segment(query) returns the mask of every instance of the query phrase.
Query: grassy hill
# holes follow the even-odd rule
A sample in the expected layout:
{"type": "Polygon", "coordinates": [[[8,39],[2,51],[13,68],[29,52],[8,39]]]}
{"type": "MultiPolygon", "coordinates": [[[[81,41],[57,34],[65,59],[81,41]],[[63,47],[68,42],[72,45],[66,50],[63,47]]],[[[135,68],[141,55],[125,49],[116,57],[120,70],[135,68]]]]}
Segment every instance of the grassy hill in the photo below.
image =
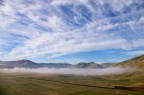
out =
{"type": "Polygon", "coordinates": [[[144,55],[142,55],[137,57],[121,62],[119,64],[118,62],[117,66],[128,67],[135,67],[144,68],[144,55]]]}
{"type": "Polygon", "coordinates": [[[132,82],[134,86],[134,84],[143,84],[143,88],[144,86],[144,68],[143,70],[144,66],[144,55],[140,55],[142,56],[138,56],[128,60],[121,62],[117,64],[116,65],[116,66],[127,67],[134,67],[138,68],[138,71],[128,74],[123,74],[115,77],[115,78],[120,79],[126,79],[132,82]]]}
{"type": "MultiPolygon", "coordinates": [[[[16,74],[0,73],[0,95],[144,95],[144,71],[141,72],[127,73],[119,75],[115,75],[97,76],[87,76],[69,75],[65,75],[49,74],[51,75],[43,74],[16,74]]],[[[127,66],[136,67],[144,67],[144,55],[142,55],[119,63],[116,65],[125,67],[127,66]]],[[[96,67],[98,66],[94,64],[96,63],[91,63],[87,64],[85,63],[82,63],[78,64],[79,69],[80,67],[85,68],[90,66],[94,67],[95,65],[96,67]]]]}

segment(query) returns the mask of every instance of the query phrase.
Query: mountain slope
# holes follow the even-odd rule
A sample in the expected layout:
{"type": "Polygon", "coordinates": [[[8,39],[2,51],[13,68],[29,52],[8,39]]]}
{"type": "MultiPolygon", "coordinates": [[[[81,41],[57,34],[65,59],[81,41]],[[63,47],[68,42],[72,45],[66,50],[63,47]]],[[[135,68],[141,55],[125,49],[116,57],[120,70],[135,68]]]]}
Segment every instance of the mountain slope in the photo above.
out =
{"type": "Polygon", "coordinates": [[[65,63],[40,63],[41,68],[42,67],[53,68],[68,68],[72,66],[71,64],[65,63]]]}
{"type": "Polygon", "coordinates": [[[117,66],[128,67],[126,66],[131,67],[135,67],[144,68],[144,55],[143,55],[136,57],[122,62],[121,62],[117,64],[117,66]]]}
{"type": "Polygon", "coordinates": [[[16,61],[4,61],[0,62],[1,65],[2,63],[3,67],[12,67],[25,68],[36,68],[40,67],[40,65],[36,63],[29,60],[20,60],[16,61]]]}
{"type": "Polygon", "coordinates": [[[103,64],[99,64],[104,68],[112,67],[116,64],[118,63],[101,63],[103,64]]]}
{"type": "Polygon", "coordinates": [[[144,55],[143,55],[136,57],[122,62],[116,63],[108,63],[98,64],[94,62],[90,62],[86,63],[87,62],[81,62],[77,64],[74,65],[66,63],[36,63],[32,61],[28,60],[24,60],[12,61],[0,61],[0,68],[12,68],[16,67],[21,68],[38,68],[42,67],[53,68],[106,68],[115,66],[128,67],[135,67],[144,68],[144,55]]]}
{"type": "Polygon", "coordinates": [[[101,65],[94,62],[84,63],[86,62],[81,62],[73,66],[76,68],[103,68],[101,65]]]}

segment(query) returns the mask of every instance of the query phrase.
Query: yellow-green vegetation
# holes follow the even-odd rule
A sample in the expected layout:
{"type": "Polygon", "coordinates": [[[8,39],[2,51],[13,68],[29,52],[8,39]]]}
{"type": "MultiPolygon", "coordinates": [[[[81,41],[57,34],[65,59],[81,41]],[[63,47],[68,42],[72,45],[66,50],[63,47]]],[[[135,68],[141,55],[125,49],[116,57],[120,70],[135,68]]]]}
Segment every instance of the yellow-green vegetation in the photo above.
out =
{"type": "MultiPolygon", "coordinates": [[[[1,73],[0,76],[0,95],[144,95],[144,71],[140,71],[140,72],[127,73],[119,75],[96,76],[86,76],[66,75],[61,75],[33,74],[12,74],[1,73]]],[[[136,67],[140,68],[140,69],[144,67],[144,56],[140,56],[120,63],[119,62],[118,66],[127,67],[136,67]]]]}
{"type": "MultiPolygon", "coordinates": [[[[144,94],[144,92],[140,90],[136,90],[123,89],[115,88],[115,86],[123,86],[123,87],[137,86],[135,82],[134,84],[130,79],[123,79],[127,77],[122,77],[122,79],[120,79],[120,75],[118,80],[114,78],[119,76],[112,75],[114,76],[106,76],[102,77],[98,76],[82,76],[64,75],[57,75],[33,74],[12,74],[14,75],[8,74],[7,74],[0,75],[0,76],[2,90],[2,94],[0,92],[0,95],[142,95],[144,94]]],[[[140,82],[144,82],[143,79],[142,81],[138,81],[140,82]]]]}
{"type": "Polygon", "coordinates": [[[133,67],[144,68],[144,55],[143,55],[136,57],[122,62],[121,62],[117,64],[118,66],[127,67],[133,67]]]}

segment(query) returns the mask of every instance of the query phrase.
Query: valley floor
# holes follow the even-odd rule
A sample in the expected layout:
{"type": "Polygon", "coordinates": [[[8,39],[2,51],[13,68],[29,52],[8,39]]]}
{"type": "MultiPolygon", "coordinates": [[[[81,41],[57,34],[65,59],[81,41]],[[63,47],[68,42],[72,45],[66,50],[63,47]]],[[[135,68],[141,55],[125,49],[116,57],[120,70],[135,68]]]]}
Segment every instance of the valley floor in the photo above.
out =
{"type": "MultiPolygon", "coordinates": [[[[131,79],[119,78],[119,76],[106,76],[102,77],[98,76],[83,76],[65,75],[55,75],[37,74],[1,74],[0,77],[0,95],[144,95],[144,90],[143,86],[133,86],[133,84],[140,84],[135,81],[129,80],[131,79]],[[135,87],[133,88],[130,87],[135,87]]],[[[140,81],[140,83],[143,83],[144,81],[140,81]]]]}

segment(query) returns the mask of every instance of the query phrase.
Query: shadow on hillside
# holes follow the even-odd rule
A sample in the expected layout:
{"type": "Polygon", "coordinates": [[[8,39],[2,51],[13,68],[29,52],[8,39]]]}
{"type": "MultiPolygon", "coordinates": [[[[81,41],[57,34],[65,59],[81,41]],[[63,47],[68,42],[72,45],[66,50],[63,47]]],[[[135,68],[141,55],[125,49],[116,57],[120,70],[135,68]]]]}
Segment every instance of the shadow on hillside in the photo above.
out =
{"type": "Polygon", "coordinates": [[[126,90],[133,91],[137,91],[144,92],[144,87],[130,87],[120,86],[116,86],[113,88],[117,89],[126,90]]]}

